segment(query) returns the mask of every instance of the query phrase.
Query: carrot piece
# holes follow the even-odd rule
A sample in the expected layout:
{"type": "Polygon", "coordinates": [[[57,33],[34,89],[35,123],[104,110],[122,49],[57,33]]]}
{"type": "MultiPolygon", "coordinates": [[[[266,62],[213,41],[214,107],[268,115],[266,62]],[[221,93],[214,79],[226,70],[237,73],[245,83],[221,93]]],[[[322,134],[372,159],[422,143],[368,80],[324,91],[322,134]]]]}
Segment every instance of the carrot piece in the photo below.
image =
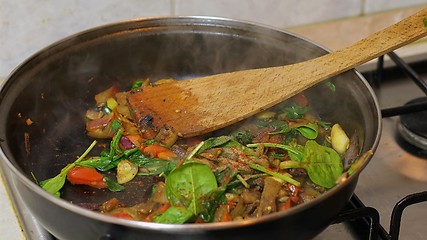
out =
{"type": "Polygon", "coordinates": [[[153,144],[148,146],[143,149],[143,153],[144,155],[148,155],[151,157],[155,157],[160,158],[166,160],[172,159],[172,158],[176,157],[176,154],[174,153],[169,149],[158,144],[153,144]]]}
{"type": "Polygon", "coordinates": [[[230,211],[225,210],[224,212],[223,210],[223,213],[220,219],[221,222],[225,222],[232,221],[232,218],[229,212],[230,211]]]}
{"type": "Polygon", "coordinates": [[[291,208],[292,206],[292,201],[289,197],[286,201],[286,202],[279,204],[279,211],[283,211],[291,208]]]}
{"type": "Polygon", "coordinates": [[[161,152],[157,154],[157,157],[164,160],[171,160],[177,157],[177,155],[175,153],[168,149],[168,151],[161,152]]]}
{"type": "Polygon", "coordinates": [[[70,183],[75,184],[81,184],[90,186],[98,188],[105,188],[106,186],[103,175],[100,173],[95,170],[97,169],[86,167],[75,167],[71,169],[70,169],[68,173],[67,174],[67,178],[70,183]]]}
{"type": "Polygon", "coordinates": [[[218,219],[217,221],[221,222],[225,222],[232,221],[232,218],[229,211],[229,205],[225,204],[221,204],[217,209],[215,214],[218,214],[218,219]]]}
{"type": "Polygon", "coordinates": [[[136,134],[132,135],[128,135],[126,136],[135,146],[139,148],[142,145],[143,139],[140,135],[136,134]]]}
{"type": "Polygon", "coordinates": [[[158,153],[163,152],[167,150],[168,149],[164,147],[157,144],[153,144],[148,146],[143,149],[143,153],[146,155],[149,155],[151,157],[157,157],[158,153]]]}

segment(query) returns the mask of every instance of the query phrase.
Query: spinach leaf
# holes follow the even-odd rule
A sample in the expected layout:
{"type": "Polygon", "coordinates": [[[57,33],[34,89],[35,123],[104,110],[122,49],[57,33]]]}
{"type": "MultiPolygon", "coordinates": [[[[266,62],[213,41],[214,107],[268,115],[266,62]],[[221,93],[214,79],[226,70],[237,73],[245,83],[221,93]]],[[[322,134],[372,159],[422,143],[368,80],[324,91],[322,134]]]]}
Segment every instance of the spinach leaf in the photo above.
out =
{"type": "Polygon", "coordinates": [[[302,134],[305,138],[310,139],[316,139],[318,135],[318,124],[308,123],[307,124],[293,128],[289,128],[287,125],[279,130],[280,131],[270,132],[269,135],[285,134],[289,133],[291,134],[296,131],[302,134]]]}
{"type": "Polygon", "coordinates": [[[285,161],[280,164],[280,169],[299,168],[303,168],[306,170],[309,177],[315,184],[322,186],[326,188],[332,188],[336,183],[337,178],[341,175],[343,171],[343,167],[341,159],[339,155],[336,151],[331,148],[324,146],[320,145],[312,139],[306,142],[304,150],[304,157],[301,162],[293,161],[285,161]]]}
{"type": "Polygon", "coordinates": [[[288,151],[288,155],[290,156],[292,160],[301,161],[304,157],[303,151],[302,153],[300,150],[299,145],[295,144],[294,146],[280,144],[272,143],[257,143],[255,144],[248,144],[247,147],[258,147],[259,145],[263,145],[266,147],[273,147],[282,149],[288,151]]]}
{"type": "Polygon", "coordinates": [[[123,160],[130,158],[133,154],[138,153],[142,154],[138,148],[135,148],[123,151],[118,145],[120,139],[123,133],[123,129],[119,129],[117,133],[111,142],[109,151],[102,151],[100,156],[90,158],[80,162],[77,164],[80,166],[92,167],[104,172],[117,167],[118,163],[123,160]]]}
{"type": "Polygon", "coordinates": [[[321,121],[317,121],[317,124],[322,128],[326,130],[332,129],[331,128],[331,123],[329,122],[321,121]]]}
{"type": "Polygon", "coordinates": [[[217,180],[217,183],[221,186],[227,186],[232,179],[234,179],[237,174],[238,173],[230,168],[226,168],[220,171],[215,171],[214,174],[217,180]]]}
{"type": "Polygon", "coordinates": [[[253,163],[249,163],[249,165],[251,168],[267,174],[285,181],[290,183],[296,186],[300,186],[301,184],[297,180],[293,179],[291,175],[287,173],[283,174],[283,173],[276,172],[268,169],[260,165],[253,163]]]}
{"type": "Polygon", "coordinates": [[[270,135],[274,135],[283,134],[290,133],[293,129],[288,127],[286,124],[286,126],[282,128],[277,131],[267,133],[270,135]]]}
{"type": "Polygon", "coordinates": [[[218,137],[213,137],[206,140],[205,140],[203,145],[199,148],[198,153],[201,153],[208,149],[220,146],[225,144],[232,140],[232,138],[228,136],[222,136],[218,137]]]}
{"type": "Polygon", "coordinates": [[[317,138],[318,134],[318,125],[311,123],[307,123],[306,125],[300,126],[295,129],[302,134],[305,138],[310,139],[312,140],[317,138]]]}
{"type": "Polygon", "coordinates": [[[166,179],[166,193],[172,206],[188,207],[196,216],[200,211],[201,207],[201,198],[218,187],[215,176],[209,166],[196,162],[187,162],[171,171],[166,179]]]}
{"type": "Polygon", "coordinates": [[[155,139],[149,139],[151,140],[147,140],[144,144],[146,146],[152,145],[153,144],[157,142],[159,142],[155,139]]]}
{"type": "Polygon", "coordinates": [[[324,84],[333,92],[336,92],[336,88],[335,84],[330,81],[328,81],[324,84]]]}
{"type": "Polygon", "coordinates": [[[92,142],[92,143],[84,153],[74,162],[64,167],[58,175],[52,178],[50,178],[40,182],[40,185],[43,189],[57,197],[60,197],[60,191],[64,185],[66,180],[66,178],[68,171],[74,167],[86,157],[89,153],[95,146],[97,142],[96,140],[92,142]]]}
{"type": "Polygon", "coordinates": [[[107,187],[110,191],[115,192],[121,191],[125,189],[123,186],[113,181],[109,178],[108,177],[104,177],[104,179],[106,182],[107,187]]]}
{"type": "Polygon", "coordinates": [[[177,224],[181,224],[185,223],[195,216],[194,215],[193,212],[184,207],[174,206],[170,206],[165,212],[158,216],[154,218],[154,222],[160,223],[177,224]]]}
{"type": "Polygon", "coordinates": [[[241,130],[243,131],[237,131],[230,134],[231,138],[232,138],[241,144],[244,145],[251,143],[254,137],[251,132],[250,132],[246,130],[241,130]]]}
{"type": "Polygon", "coordinates": [[[214,219],[214,215],[217,208],[219,204],[222,204],[226,202],[225,192],[227,188],[227,186],[225,185],[219,188],[218,188],[203,196],[201,202],[201,207],[199,215],[202,220],[206,222],[212,222],[214,219]]]}
{"type": "Polygon", "coordinates": [[[142,156],[142,154],[138,148],[134,148],[121,152],[116,152],[117,155],[110,156],[110,154],[106,152],[101,153],[101,156],[97,157],[93,157],[78,163],[79,167],[80,166],[92,167],[104,172],[114,168],[117,167],[118,163],[121,161],[132,157],[132,155],[138,154],[138,151],[142,156]]]}
{"type": "Polygon", "coordinates": [[[295,103],[290,106],[284,109],[285,113],[286,113],[286,117],[289,119],[296,119],[303,118],[305,114],[305,113],[309,111],[309,107],[305,106],[301,106],[295,103]]]}
{"type": "Polygon", "coordinates": [[[110,157],[93,157],[79,163],[78,164],[79,166],[92,167],[104,172],[116,167],[119,161],[115,162],[114,163],[110,157]]]}
{"type": "Polygon", "coordinates": [[[257,126],[263,128],[267,128],[282,129],[286,129],[287,127],[287,123],[284,121],[276,119],[258,119],[256,123],[257,126]]]}
{"type": "Polygon", "coordinates": [[[169,161],[161,159],[155,158],[151,158],[144,155],[139,151],[129,157],[129,161],[138,165],[140,168],[138,175],[148,176],[163,175],[167,175],[172,171],[176,164],[176,163],[169,161]]]}
{"type": "Polygon", "coordinates": [[[109,157],[112,158],[120,152],[121,150],[119,146],[119,143],[122,135],[124,131],[123,129],[118,129],[117,133],[116,134],[113,138],[110,144],[110,148],[109,157]]]}

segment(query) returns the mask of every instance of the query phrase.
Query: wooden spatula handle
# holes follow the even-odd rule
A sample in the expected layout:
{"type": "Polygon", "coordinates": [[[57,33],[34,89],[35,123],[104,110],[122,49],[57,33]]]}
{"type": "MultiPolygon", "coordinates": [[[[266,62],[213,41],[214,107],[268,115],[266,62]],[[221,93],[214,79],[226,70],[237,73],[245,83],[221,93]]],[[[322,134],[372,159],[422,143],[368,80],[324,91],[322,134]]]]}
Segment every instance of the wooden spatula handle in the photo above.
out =
{"type": "Polygon", "coordinates": [[[270,107],[322,81],[346,71],[427,35],[427,8],[417,13],[344,49],[307,61],[291,65],[234,72],[215,75],[147,88],[140,92],[128,94],[129,105],[135,110],[136,117],[143,117],[148,114],[155,120],[155,124],[160,125],[166,124],[176,129],[181,136],[189,137],[213,131],[241,120],[270,107]]]}

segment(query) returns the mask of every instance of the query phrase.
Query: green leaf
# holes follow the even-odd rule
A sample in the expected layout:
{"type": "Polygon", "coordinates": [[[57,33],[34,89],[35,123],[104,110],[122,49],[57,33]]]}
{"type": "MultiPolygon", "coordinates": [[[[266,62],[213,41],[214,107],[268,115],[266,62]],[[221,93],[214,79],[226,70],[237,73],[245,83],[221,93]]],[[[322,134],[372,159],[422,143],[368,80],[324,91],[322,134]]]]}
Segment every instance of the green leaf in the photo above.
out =
{"type": "Polygon", "coordinates": [[[76,161],[64,167],[58,175],[52,178],[50,178],[40,182],[40,185],[43,189],[57,197],[60,197],[60,191],[64,185],[68,171],[74,167],[86,157],[89,153],[95,146],[97,142],[96,140],[92,142],[92,143],[80,157],[78,157],[76,161]]]}
{"type": "Polygon", "coordinates": [[[312,140],[317,138],[318,134],[318,125],[311,123],[307,123],[306,125],[300,126],[299,126],[295,129],[302,134],[305,138],[310,139],[312,140]]]}
{"type": "Polygon", "coordinates": [[[343,167],[341,159],[338,153],[333,149],[325,146],[319,145],[316,141],[310,140],[306,142],[304,150],[304,157],[301,162],[291,161],[286,161],[281,163],[280,166],[281,169],[297,168],[303,168],[306,170],[309,177],[315,184],[322,186],[326,188],[332,188],[336,183],[337,178],[341,175],[343,171],[343,167]]]}
{"type": "Polygon", "coordinates": [[[305,106],[301,106],[295,103],[290,106],[286,108],[285,107],[286,117],[289,119],[296,119],[303,118],[306,112],[307,113],[309,109],[309,107],[305,106]]]}
{"type": "Polygon", "coordinates": [[[199,216],[203,221],[208,222],[212,222],[214,219],[215,212],[219,205],[220,204],[224,204],[226,201],[225,192],[227,188],[226,184],[225,186],[220,187],[210,192],[206,195],[204,195],[201,201],[201,205],[202,207],[199,213],[199,216]]]}
{"type": "Polygon", "coordinates": [[[263,128],[269,128],[271,127],[275,129],[286,129],[287,127],[287,123],[284,121],[276,119],[258,119],[256,123],[257,126],[263,128]]]}
{"type": "Polygon", "coordinates": [[[213,137],[206,140],[205,140],[203,145],[199,148],[198,153],[201,153],[208,149],[216,147],[218,147],[227,143],[232,140],[232,138],[228,136],[221,136],[219,137],[213,137]]]}
{"type": "Polygon", "coordinates": [[[131,89],[133,89],[141,87],[143,83],[143,81],[137,81],[133,82],[133,84],[131,85],[131,89]]]}
{"type": "Polygon", "coordinates": [[[109,170],[117,166],[117,162],[116,164],[113,163],[111,158],[109,157],[92,157],[77,164],[78,166],[82,166],[95,168],[99,170],[104,172],[109,170]]]}
{"type": "Polygon", "coordinates": [[[61,190],[64,185],[66,180],[66,176],[68,172],[71,168],[65,168],[61,173],[54,177],[40,182],[40,186],[45,190],[50,193],[58,197],[60,197],[60,195],[59,191],[61,190]]]}
{"type": "Polygon", "coordinates": [[[232,138],[241,144],[244,145],[251,143],[254,137],[250,131],[242,130],[243,131],[238,131],[234,132],[230,135],[232,138]]]}
{"type": "Polygon", "coordinates": [[[330,81],[326,82],[325,84],[332,92],[336,92],[336,88],[335,84],[330,81]]]}
{"type": "Polygon", "coordinates": [[[148,176],[167,175],[172,171],[176,164],[177,163],[156,158],[151,158],[144,155],[139,151],[138,152],[134,154],[129,157],[129,161],[138,165],[140,168],[138,175],[148,176]]]}
{"type": "Polygon", "coordinates": [[[120,140],[122,135],[124,131],[123,129],[119,129],[116,134],[113,138],[110,145],[110,150],[109,154],[110,158],[112,158],[116,155],[117,155],[120,150],[119,145],[120,140]]]}
{"type": "Polygon", "coordinates": [[[248,144],[247,147],[257,147],[260,145],[264,145],[264,147],[273,147],[282,149],[288,151],[288,155],[292,158],[290,159],[301,161],[304,157],[304,155],[297,146],[299,145],[295,144],[295,146],[286,145],[273,143],[257,143],[255,144],[248,144]]]}
{"type": "Polygon", "coordinates": [[[113,121],[112,120],[111,126],[113,131],[118,131],[122,126],[121,122],[117,120],[113,121]]]}
{"type": "Polygon", "coordinates": [[[320,121],[321,120],[317,121],[317,124],[322,128],[326,130],[332,129],[331,128],[331,124],[330,122],[320,121]]]}
{"type": "Polygon", "coordinates": [[[194,217],[194,216],[193,212],[184,207],[171,206],[163,213],[161,215],[154,218],[154,222],[158,223],[177,224],[181,224],[185,223],[194,217]]]}
{"type": "Polygon", "coordinates": [[[285,181],[290,183],[296,186],[300,186],[301,184],[290,176],[290,174],[284,174],[270,170],[260,165],[252,163],[249,163],[249,166],[253,169],[260,171],[267,174],[285,181]]]}
{"type": "Polygon", "coordinates": [[[172,206],[188,207],[196,216],[199,213],[201,205],[200,205],[202,197],[218,187],[215,176],[209,166],[196,162],[187,162],[172,171],[166,178],[166,192],[169,200],[172,206]]]}
{"type": "Polygon", "coordinates": [[[107,177],[104,177],[104,179],[106,182],[107,187],[110,191],[115,192],[121,191],[125,189],[123,186],[113,181],[107,177]]]}
{"type": "Polygon", "coordinates": [[[111,151],[110,147],[110,152],[102,151],[99,157],[93,157],[80,162],[76,165],[95,168],[99,170],[104,172],[114,168],[117,167],[118,163],[123,160],[132,158],[135,155],[142,155],[141,151],[137,148],[129,149],[130,150],[121,151],[115,150],[111,151]],[[116,155],[111,155],[112,151],[116,155]]]}
{"type": "Polygon", "coordinates": [[[151,140],[147,140],[144,144],[146,146],[152,145],[153,144],[157,142],[159,142],[155,139],[149,139],[151,140]]]}

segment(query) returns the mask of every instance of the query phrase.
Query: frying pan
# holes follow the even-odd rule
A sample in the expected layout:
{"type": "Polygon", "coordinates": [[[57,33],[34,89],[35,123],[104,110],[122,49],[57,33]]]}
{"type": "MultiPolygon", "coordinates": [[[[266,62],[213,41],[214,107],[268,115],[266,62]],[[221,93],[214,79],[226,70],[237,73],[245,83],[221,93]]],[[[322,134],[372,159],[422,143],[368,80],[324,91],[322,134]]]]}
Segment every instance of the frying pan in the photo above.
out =
{"type": "MultiPolygon", "coordinates": [[[[59,239],[257,239],[264,238],[277,239],[310,239],[325,229],[345,206],[353,193],[360,173],[372,157],[366,158],[359,169],[344,182],[312,201],[283,212],[245,221],[220,223],[173,225],[132,221],[110,217],[90,210],[98,203],[116,196],[131,206],[150,195],[151,178],[145,183],[131,182],[124,193],[119,194],[82,186],[65,187],[60,200],[38,187],[37,182],[54,176],[67,164],[72,162],[94,141],[85,135],[84,115],[87,109],[94,105],[93,95],[115,84],[127,90],[134,80],[146,78],[154,80],[165,78],[183,79],[211,74],[254,68],[284,65],[307,60],[328,53],[325,49],[309,41],[290,33],[250,23],[227,19],[208,17],[171,17],[167,18],[149,18],[116,23],[88,30],[53,44],[35,54],[19,66],[7,79],[0,92],[0,138],[2,170],[11,172],[9,181],[13,181],[29,210],[46,230],[59,239]]],[[[374,93],[364,78],[354,69],[329,80],[335,85],[336,89],[333,93],[326,84],[319,84],[304,92],[323,121],[339,122],[348,134],[358,133],[361,153],[377,148],[381,128],[380,113],[374,93]]],[[[101,144],[93,154],[103,150],[101,144]]]]}

